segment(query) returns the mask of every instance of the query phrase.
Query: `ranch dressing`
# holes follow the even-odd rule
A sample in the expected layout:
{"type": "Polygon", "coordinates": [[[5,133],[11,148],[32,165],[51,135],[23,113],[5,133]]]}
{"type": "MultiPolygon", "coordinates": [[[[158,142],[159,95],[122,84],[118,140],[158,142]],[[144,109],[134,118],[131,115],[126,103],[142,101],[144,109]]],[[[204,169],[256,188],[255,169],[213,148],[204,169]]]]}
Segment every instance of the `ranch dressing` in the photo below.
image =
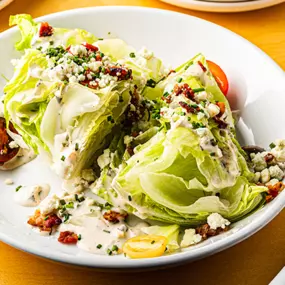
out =
{"type": "Polygon", "coordinates": [[[47,197],[50,191],[50,186],[47,184],[40,184],[42,185],[37,184],[39,185],[29,186],[23,186],[21,187],[15,192],[14,197],[15,202],[20,205],[26,207],[34,207],[38,206],[41,202],[43,200],[47,197]]]}

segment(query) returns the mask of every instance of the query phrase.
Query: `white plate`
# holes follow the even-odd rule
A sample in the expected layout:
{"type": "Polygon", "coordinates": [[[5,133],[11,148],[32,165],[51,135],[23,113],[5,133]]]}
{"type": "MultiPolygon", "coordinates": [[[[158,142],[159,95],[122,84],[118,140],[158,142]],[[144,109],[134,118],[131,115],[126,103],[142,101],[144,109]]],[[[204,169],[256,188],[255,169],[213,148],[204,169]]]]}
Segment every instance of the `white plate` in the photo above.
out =
{"type": "MultiPolygon", "coordinates": [[[[102,7],[67,11],[43,17],[39,20],[48,21],[55,26],[86,29],[101,37],[107,36],[108,32],[123,39],[138,48],[144,45],[150,48],[160,57],[175,66],[187,60],[197,53],[202,52],[210,59],[218,63],[223,67],[229,78],[231,87],[230,92],[231,103],[242,110],[242,116],[239,125],[239,133],[245,143],[255,143],[266,146],[277,137],[285,137],[285,130],[284,126],[285,118],[284,108],[285,104],[285,78],[282,69],[259,49],[237,35],[223,28],[209,22],[182,14],[155,9],[128,7],[102,7]]],[[[13,246],[37,255],[63,262],[100,268],[141,268],[172,265],[205,257],[227,248],[245,239],[263,227],[279,213],[285,204],[285,191],[264,208],[246,219],[236,224],[232,230],[225,234],[210,239],[203,243],[184,252],[152,259],[136,260],[127,259],[122,256],[100,256],[81,251],[72,246],[65,246],[59,243],[52,237],[43,237],[32,231],[26,224],[27,217],[35,210],[30,208],[25,208],[15,205],[12,198],[17,185],[32,184],[39,182],[47,182],[51,184],[53,189],[60,190],[60,181],[39,158],[31,163],[11,173],[0,173],[0,240],[13,246]],[[5,186],[3,180],[10,177],[15,180],[15,186],[5,186]]],[[[13,71],[9,60],[18,54],[13,49],[13,44],[19,37],[18,31],[14,28],[0,34],[0,73],[10,78],[13,71]]],[[[3,88],[4,81],[0,79],[0,84],[3,88]]]]}
{"type": "Polygon", "coordinates": [[[161,0],[161,1],[177,6],[194,10],[210,12],[225,12],[229,13],[240,12],[250,11],[268,7],[282,3],[284,3],[284,0],[248,0],[250,1],[242,0],[237,0],[233,1],[229,0],[210,0],[206,1],[196,0],[161,0]]]}
{"type": "Polygon", "coordinates": [[[1,10],[12,2],[14,1],[12,0],[0,0],[0,10],[1,10]]]}

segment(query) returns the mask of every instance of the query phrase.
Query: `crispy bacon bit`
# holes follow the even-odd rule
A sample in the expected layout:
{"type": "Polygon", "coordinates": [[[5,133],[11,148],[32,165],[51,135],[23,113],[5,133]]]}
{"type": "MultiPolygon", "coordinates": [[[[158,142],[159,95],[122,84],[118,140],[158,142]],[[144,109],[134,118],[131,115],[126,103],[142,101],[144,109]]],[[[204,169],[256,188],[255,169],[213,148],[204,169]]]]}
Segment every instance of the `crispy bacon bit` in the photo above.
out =
{"type": "Polygon", "coordinates": [[[131,78],[132,72],[132,70],[117,66],[111,66],[113,67],[109,67],[106,69],[106,73],[110,74],[112,76],[117,76],[118,78],[118,80],[126,80],[130,78],[131,78]]]}
{"type": "Polygon", "coordinates": [[[104,216],[104,220],[105,219],[111,223],[115,224],[120,222],[121,220],[125,220],[127,216],[127,213],[119,213],[111,210],[109,211],[104,213],[103,218],[104,216]]]}
{"type": "Polygon", "coordinates": [[[220,113],[218,115],[219,117],[223,115],[225,112],[225,103],[221,102],[217,102],[216,104],[220,109],[220,113]]]}
{"type": "Polygon", "coordinates": [[[30,217],[27,223],[31,225],[32,226],[40,228],[41,231],[46,231],[51,232],[53,227],[56,226],[60,225],[62,222],[62,221],[56,214],[52,214],[45,216],[41,214],[40,210],[36,210],[34,216],[30,217]]]}
{"type": "Polygon", "coordinates": [[[269,185],[267,186],[268,188],[268,195],[266,197],[266,201],[267,203],[271,201],[276,197],[277,197],[280,192],[285,188],[285,185],[281,182],[279,182],[273,185],[269,185]]]}
{"type": "Polygon", "coordinates": [[[126,148],[127,151],[131,156],[134,155],[133,147],[129,146],[126,148]]]}
{"type": "Polygon", "coordinates": [[[208,223],[205,224],[200,226],[196,228],[196,234],[200,234],[201,235],[203,240],[206,240],[208,237],[215,236],[223,232],[225,232],[229,230],[229,226],[226,226],[224,229],[220,227],[214,230],[215,229],[211,229],[208,223]]]}
{"type": "Polygon", "coordinates": [[[95,56],[96,60],[97,61],[102,61],[102,58],[100,54],[96,54],[96,58],[95,56]]]}
{"type": "Polygon", "coordinates": [[[267,163],[268,163],[272,162],[275,158],[275,156],[273,154],[269,153],[267,154],[266,154],[264,158],[266,162],[267,163]]]}
{"type": "Polygon", "coordinates": [[[187,83],[182,84],[184,85],[180,85],[176,84],[174,87],[174,92],[177,97],[179,95],[182,94],[187,98],[193,100],[194,100],[195,93],[194,92],[189,86],[187,83]]]}
{"type": "MultiPolygon", "coordinates": [[[[19,147],[17,148],[11,148],[10,149],[9,144],[12,140],[12,139],[8,134],[6,128],[6,121],[4,118],[0,117],[0,165],[1,165],[10,160],[17,155],[18,151],[19,151],[19,147]]],[[[9,130],[14,133],[18,134],[13,125],[10,121],[9,123],[9,130]]]]}
{"type": "Polygon", "coordinates": [[[197,111],[192,107],[190,106],[186,103],[182,101],[181,102],[180,100],[179,105],[187,111],[187,113],[194,113],[197,111]]]}
{"type": "Polygon", "coordinates": [[[63,231],[65,232],[60,232],[60,236],[58,237],[58,241],[65,244],[76,244],[78,240],[78,235],[73,232],[67,231],[63,231]]]}
{"type": "Polygon", "coordinates": [[[91,51],[94,52],[98,51],[98,47],[97,47],[93,45],[88,43],[83,43],[85,44],[82,44],[86,49],[91,51]]]}
{"type": "Polygon", "coordinates": [[[203,72],[206,72],[207,70],[205,66],[199,61],[198,62],[199,66],[202,68],[203,72]]]}
{"type": "Polygon", "coordinates": [[[227,123],[222,120],[217,116],[216,116],[213,118],[218,125],[220,129],[225,129],[227,127],[227,123]]]}
{"type": "Polygon", "coordinates": [[[140,134],[138,132],[134,131],[131,133],[132,138],[133,137],[136,137],[140,134]]]}
{"type": "Polygon", "coordinates": [[[95,80],[96,84],[90,84],[92,80],[85,79],[86,80],[82,81],[78,82],[84,86],[88,87],[92,89],[95,89],[99,87],[97,86],[99,86],[97,82],[95,80]]]}
{"type": "Polygon", "coordinates": [[[171,96],[165,97],[163,96],[160,98],[168,104],[170,104],[172,101],[171,96]]]}
{"type": "Polygon", "coordinates": [[[53,28],[46,22],[45,22],[41,23],[41,25],[39,31],[39,36],[41,37],[45,37],[52,36],[53,32],[53,28]]]}

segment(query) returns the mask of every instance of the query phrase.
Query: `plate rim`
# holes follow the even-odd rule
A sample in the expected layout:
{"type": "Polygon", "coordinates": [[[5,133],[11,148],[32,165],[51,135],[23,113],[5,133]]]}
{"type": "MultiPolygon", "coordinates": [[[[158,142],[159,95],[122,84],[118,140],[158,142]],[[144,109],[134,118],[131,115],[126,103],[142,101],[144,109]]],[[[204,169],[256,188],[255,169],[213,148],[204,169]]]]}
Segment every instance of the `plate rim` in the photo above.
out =
{"type": "MultiPolygon", "coordinates": [[[[16,239],[0,232],[0,240],[16,248],[43,258],[74,265],[90,267],[101,269],[137,269],[144,270],[176,265],[189,262],[209,256],[228,248],[244,240],[252,235],[269,223],[283,208],[285,204],[285,191],[280,194],[278,198],[273,201],[268,205],[263,214],[255,218],[253,222],[246,225],[233,234],[215,242],[199,248],[187,251],[177,253],[172,255],[149,259],[131,260],[127,259],[123,262],[118,262],[118,258],[112,260],[112,256],[106,259],[102,258],[102,262],[95,261],[90,259],[81,259],[75,256],[62,257],[57,251],[51,252],[47,256],[40,249],[42,248],[27,247],[16,239]]],[[[214,26],[218,29],[237,37],[246,44],[257,51],[266,61],[271,63],[279,74],[285,78],[285,74],[281,67],[262,50],[239,35],[223,27],[209,21],[196,17],[181,13],[161,9],[144,7],[130,6],[103,6],[99,7],[92,7],[73,9],[46,15],[35,19],[38,21],[44,20],[51,21],[59,16],[68,16],[76,13],[80,14],[88,10],[98,12],[114,11],[118,12],[120,10],[132,12],[159,13],[164,13],[170,16],[173,15],[186,18],[190,17],[197,21],[202,21],[214,26]]],[[[14,27],[0,33],[0,41],[16,32],[17,28],[14,27]]]]}
{"type": "Polygon", "coordinates": [[[159,0],[165,3],[175,6],[193,10],[200,11],[210,12],[225,13],[230,13],[243,12],[257,10],[267,8],[276,5],[280,4],[285,3],[285,0],[254,0],[239,2],[232,2],[234,3],[226,2],[222,2],[218,3],[210,0],[206,1],[196,0],[159,0]]]}

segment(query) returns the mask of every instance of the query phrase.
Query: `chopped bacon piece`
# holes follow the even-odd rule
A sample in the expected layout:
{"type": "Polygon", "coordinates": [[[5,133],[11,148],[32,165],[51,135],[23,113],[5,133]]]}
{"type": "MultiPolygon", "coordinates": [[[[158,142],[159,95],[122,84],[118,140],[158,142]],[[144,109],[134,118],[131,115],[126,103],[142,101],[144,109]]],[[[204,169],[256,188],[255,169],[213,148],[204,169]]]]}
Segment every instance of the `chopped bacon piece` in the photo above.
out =
{"type": "Polygon", "coordinates": [[[267,154],[266,154],[264,158],[266,162],[267,163],[268,163],[272,162],[275,158],[273,154],[269,153],[267,154]]]}
{"type": "Polygon", "coordinates": [[[85,44],[82,44],[86,49],[91,51],[94,52],[98,51],[98,47],[97,47],[93,45],[88,43],[83,43],[85,44]]]}
{"type": "Polygon", "coordinates": [[[105,212],[103,216],[105,220],[106,220],[114,224],[119,223],[121,219],[122,220],[125,220],[128,214],[126,213],[119,213],[111,210],[106,212],[105,212]]]}
{"type": "Polygon", "coordinates": [[[96,84],[91,84],[91,82],[92,80],[84,79],[86,80],[82,81],[78,82],[84,86],[88,87],[92,89],[95,89],[99,87],[97,86],[99,86],[97,82],[95,80],[96,84]]]}
{"type": "Polygon", "coordinates": [[[216,116],[212,119],[214,119],[217,124],[218,124],[219,128],[224,129],[227,127],[227,123],[222,120],[217,116],[216,116]]]}
{"type": "Polygon", "coordinates": [[[179,105],[187,111],[187,113],[196,113],[196,109],[188,105],[186,102],[181,101],[180,100],[179,105]]]}
{"type": "Polygon", "coordinates": [[[171,96],[165,97],[163,96],[160,98],[168,104],[170,104],[172,101],[171,96]]]}
{"type": "Polygon", "coordinates": [[[132,147],[130,146],[129,145],[126,149],[127,151],[131,156],[134,155],[134,151],[132,147]]]}
{"type": "Polygon", "coordinates": [[[205,224],[200,226],[196,228],[196,234],[200,234],[201,235],[203,240],[207,239],[209,237],[217,235],[223,232],[225,232],[229,230],[229,226],[226,226],[224,229],[220,227],[214,230],[215,229],[211,229],[208,223],[205,224]]]}
{"type": "Polygon", "coordinates": [[[53,227],[56,226],[60,225],[62,222],[62,221],[56,214],[52,214],[45,216],[41,214],[40,210],[36,210],[34,216],[30,217],[27,223],[31,225],[32,226],[37,227],[42,231],[46,231],[51,232],[53,227]]]}
{"type": "Polygon", "coordinates": [[[217,102],[216,104],[220,109],[220,114],[219,112],[218,116],[222,116],[225,112],[225,103],[221,102],[217,102]]]}
{"type": "Polygon", "coordinates": [[[127,69],[119,66],[111,66],[113,67],[109,67],[106,69],[106,73],[110,74],[112,76],[117,76],[118,78],[118,80],[125,80],[131,78],[132,72],[132,70],[131,69],[127,69]]]}
{"type": "Polygon", "coordinates": [[[65,232],[60,232],[60,236],[58,237],[58,241],[65,244],[76,244],[78,240],[78,235],[73,232],[67,231],[63,231],[65,232]]]}
{"type": "Polygon", "coordinates": [[[198,62],[199,65],[203,71],[204,72],[208,71],[207,70],[205,66],[199,61],[198,62]]]}
{"type": "Polygon", "coordinates": [[[53,29],[47,22],[43,22],[43,24],[42,22],[39,30],[39,36],[42,37],[47,37],[52,35],[53,33],[53,29]]]}
{"type": "MultiPolygon", "coordinates": [[[[6,121],[4,118],[0,117],[0,165],[1,165],[10,160],[17,155],[18,151],[19,151],[19,147],[15,148],[11,148],[10,149],[9,144],[12,140],[12,139],[8,134],[6,128],[6,121]]],[[[10,121],[9,123],[9,130],[14,133],[18,134],[13,125],[10,121]]]]}
{"type": "Polygon", "coordinates": [[[269,185],[267,186],[268,188],[268,195],[266,197],[266,202],[270,202],[272,200],[276,197],[277,197],[279,193],[283,190],[284,190],[285,186],[282,182],[279,182],[273,185],[269,185]]]}
{"type": "Polygon", "coordinates": [[[189,86],[187,83],[182,84],[184,85],[180,85],[176,84],[174,87],[174,92],[177,97],[179,95],[182,94],[187,98],[193,100],[194,100],[195,93],[194,92],[189,86]]]}

